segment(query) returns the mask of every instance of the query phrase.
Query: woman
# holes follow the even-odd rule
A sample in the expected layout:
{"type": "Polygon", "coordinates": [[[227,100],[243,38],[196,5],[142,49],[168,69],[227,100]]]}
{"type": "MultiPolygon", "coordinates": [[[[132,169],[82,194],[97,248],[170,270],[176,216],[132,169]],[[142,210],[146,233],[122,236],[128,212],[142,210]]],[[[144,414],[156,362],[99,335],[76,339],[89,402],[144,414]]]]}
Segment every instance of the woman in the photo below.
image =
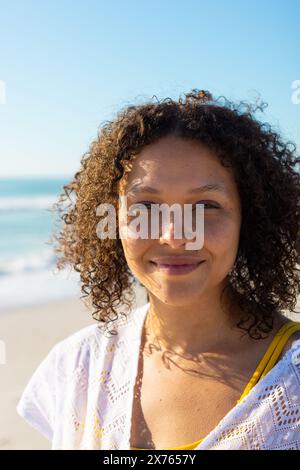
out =
{"type": "Polygon", "coordinates": [[[54,346],[30,380],[17,407],[18,412],[52,441],[52,448],[95,449],[261,449],[300,448],[300,392],[297,379],[300,349],[300,322],[292,322],[281,312],[295,309],[299,288],[297,237],[300,222],[299,207],[300,188],[297,167],[300,161],[293,144],[284,142],[271,127],[254,119],[255,110],[264,108],[215,100],[209,92],[195,90],[176,101],[170,99],[128,107],[120,112],[113,121],[105,124],[81,162],[81,168],[66,187],[58,205],[62,212],[63,228],[58,237],[59,268],[70,262],[81,275],[83,295],[90,300],[94,318],[99,324],[83,329],[54,346]],[[191,224],[181,237],[175,237],[176,225],[174,215],[165,223],[158,222],[158,238],[153,237],[154,207],[161,205],[191,208],[191,224]],[[116,208],[117,236],[99,236],[98,207],[104,203],[116,208]],[[133,284],[136,280],[146,288],[148,303],[132,311],[133,284]],[[139,209],[145,237],[131,235],[136,212],[128,212],[124,199],[129,207],[139,209]],[[202,236],[203,243],[195,249],[188,249],[189,233],[202,236]],[[105,331],[111,322],[116,327],[108,339],[105,331]]]}

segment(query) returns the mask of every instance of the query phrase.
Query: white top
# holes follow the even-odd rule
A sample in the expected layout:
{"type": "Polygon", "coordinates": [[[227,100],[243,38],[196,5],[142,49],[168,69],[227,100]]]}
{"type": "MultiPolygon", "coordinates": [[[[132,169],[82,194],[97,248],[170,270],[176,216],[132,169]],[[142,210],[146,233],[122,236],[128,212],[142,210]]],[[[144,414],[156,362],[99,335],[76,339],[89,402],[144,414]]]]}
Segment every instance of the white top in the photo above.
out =
{"type": "MultiPolygon", "coordinates": [[[[119,334],[112,336],[105,332],[104,327],[99,323],[84,328],[57,343],[43,360],[30,378],[17,405],[17,412],[31,425],[52,442],[52,449],[83,449],[130,450],[130,436],[134,386],[136,378],[143,325],[150,304],[148,303],[136,309],[124,318],[120,316],[114,323],[110,323],[109,327],[117,330],[119,334]]],[[[255,385],[244,399],[233,407],[229,412],[195,449],[209,449],[238,449],[242,450],[259,449],[300,449],[300,340],[296,340],[280,361],[255,385]]]]}

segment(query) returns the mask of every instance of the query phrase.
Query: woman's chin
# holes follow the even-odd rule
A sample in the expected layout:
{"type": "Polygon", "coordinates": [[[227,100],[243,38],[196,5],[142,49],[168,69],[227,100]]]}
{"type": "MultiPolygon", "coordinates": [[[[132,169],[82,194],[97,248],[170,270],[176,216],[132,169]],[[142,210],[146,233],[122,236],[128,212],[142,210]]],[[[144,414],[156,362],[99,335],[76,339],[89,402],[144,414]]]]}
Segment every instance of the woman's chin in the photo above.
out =
{"type": "Polygon", "coordinates": [[[187,306],[188,304],[192,304],[198,301],[199,299],[199,290],[193,294],[192,292],[178,292],[178,288],[176,293],[175,289],[174,292],[164,292],[160,291],[156,296],[161,302],[169,305],[173,305],[174,307],[179,306],[187,306]]]}

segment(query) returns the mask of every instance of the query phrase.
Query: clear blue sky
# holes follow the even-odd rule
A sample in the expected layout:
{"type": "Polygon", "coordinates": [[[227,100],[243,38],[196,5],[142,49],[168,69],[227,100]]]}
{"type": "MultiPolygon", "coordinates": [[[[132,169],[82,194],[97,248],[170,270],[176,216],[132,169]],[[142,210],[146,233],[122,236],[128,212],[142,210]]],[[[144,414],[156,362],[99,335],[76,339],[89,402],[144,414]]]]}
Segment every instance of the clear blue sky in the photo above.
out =
{"type": "Polygon", "coordinates": [[[0,176],[60,175],[68,176],[78,169],[81,156],[95,137],[101,122],[112,117],[121,107],[153,96],[177,98],[182,93],[195,88],[209,89],[216,96],[222,95],[235,100],[251,100],[257,91],[269,105],[262,118],[277,126],[287,139],[294,140],[300,152],[300,106],[292,103],[292,82],[300,79],[300,2],[296,0],[263,0],[259,1],[227,0],[150,0],[116,0],[112,2],[105,0],[0,0],[1,23],[0,32],[0,78],[6,85],[6,104],[0,104],[0,176]]]}

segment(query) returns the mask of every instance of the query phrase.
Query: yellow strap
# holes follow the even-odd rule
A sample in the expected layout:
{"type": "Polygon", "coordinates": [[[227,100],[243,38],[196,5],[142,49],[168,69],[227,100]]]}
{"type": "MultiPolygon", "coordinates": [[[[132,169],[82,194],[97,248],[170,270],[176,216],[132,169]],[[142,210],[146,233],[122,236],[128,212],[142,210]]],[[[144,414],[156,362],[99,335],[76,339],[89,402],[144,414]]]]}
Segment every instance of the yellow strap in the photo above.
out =
{"type": "Polygon", "coordinates": [[[268,363],[267,367],[264,370],[261,375],[261,377],[263,377],[272,369],[281,353],[283,348],[284,348],[286,342],[291,335],[296,331],[300,330],[300,322],[293,322],[293,326],[292,324],[291,327],[286,333],[280,340],[268,363]]]}
{"type": "MultiPolygon", "coordinates": [[[[200,442],[204,440],[204,438],[201,439],[192,443],[177,447],[164,449],[167,450],[176,450],[183,449],[181,450],[188,449],[194,449],[200,442]]],[[[131,447],[132,450],[150,450],[148,449],[147,449],[131,447]]]]}
{"type": "Polygon", "coordinates": [[[260,362],[258,366],[244,390],[240,398],[237,402],[240,402],[249,392],[254,386],[257,382],[259,378],[265,375],[272,368],[280,354],[285,344],[288,339],[295,331],[300,330],[300,322],[290,321],[282,326],[279,330],[274,337],[265,354],[260,362]]]}
{"type": "Polygon", "coordinates": [[[182,446],[176,447],[169,449],[165,449],[168,450],[173,450],[177,449],[176,450],[180,449],[184,450],[185,449],[194,449],[200,442],[204,440],[204,438],[203,438],[199,440],[189,444],[182,446]]]}

